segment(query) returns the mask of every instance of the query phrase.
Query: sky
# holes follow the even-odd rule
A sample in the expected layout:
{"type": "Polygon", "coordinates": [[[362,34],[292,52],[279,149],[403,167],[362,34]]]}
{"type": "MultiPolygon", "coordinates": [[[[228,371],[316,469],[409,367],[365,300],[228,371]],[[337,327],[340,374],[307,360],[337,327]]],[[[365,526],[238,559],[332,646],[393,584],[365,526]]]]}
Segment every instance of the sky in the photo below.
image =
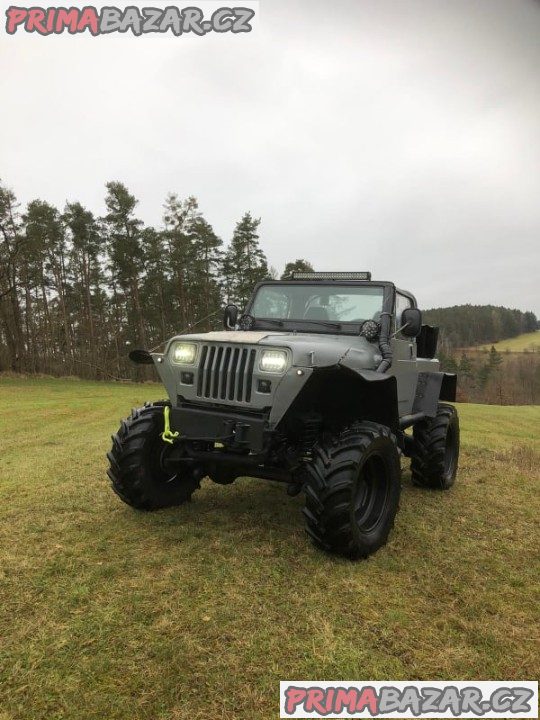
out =
{"type": "MultiPolygon", "coordinates": [[[[62,207],[67,200],[79,200],[97,214],[104,213],[105,182],[122,180],[139,200],[138,214],[147,224],[160,224],[165,194],[195,195],[206,218],[226,243],[245,210],[261,218],[261,243],[270,263],[280,273],[287,261],[305,257],[319,270],[371,270],[375,279],[390,280],[416,294],[420,307],[491,303],[540,312],[540,0],[262,0],[258,3],[241,2],[257,10],[252,33],[197,36],[41,36],[20,32],[10,36],[0,29],[0,176],[23,204],[37,197],[62,207]]],[[[192,1],[203,9],[222,4],[192,1]]]]}

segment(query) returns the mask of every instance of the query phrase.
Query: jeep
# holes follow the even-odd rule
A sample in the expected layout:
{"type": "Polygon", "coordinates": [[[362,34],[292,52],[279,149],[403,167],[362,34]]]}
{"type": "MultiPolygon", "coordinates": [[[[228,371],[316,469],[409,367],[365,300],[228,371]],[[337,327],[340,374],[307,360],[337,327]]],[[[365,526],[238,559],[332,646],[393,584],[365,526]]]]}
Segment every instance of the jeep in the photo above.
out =
{"type": "Polygon", "coordinates": [[[414,296],[386,281],[374,281],[368,272],[294,272],[289,280],[259,282],[241,315],[235,305],[225,307],[222,331],[180,334],[167,341],[163,352],[134,351],[129,354],[133,362],[154,364],[169,398],[132,411],[113,438],[108,474],[114,491],[126,503],[142,511],[179,505],[189,500],[205,476],[219,484],[230,484],[243,475],[286,483],[289,495],[304,492],[305,531],[319,548],[353,559],[366,558],[387,542],[398,508],[401,486],[401,456],[411,458],[412,483],[429,489],[448,489],[455,483],[459,451],[459,421],[455,407],[456,375],[440,371],[439,361],[435,359],[438,329],[424,324],[414,296]]]}

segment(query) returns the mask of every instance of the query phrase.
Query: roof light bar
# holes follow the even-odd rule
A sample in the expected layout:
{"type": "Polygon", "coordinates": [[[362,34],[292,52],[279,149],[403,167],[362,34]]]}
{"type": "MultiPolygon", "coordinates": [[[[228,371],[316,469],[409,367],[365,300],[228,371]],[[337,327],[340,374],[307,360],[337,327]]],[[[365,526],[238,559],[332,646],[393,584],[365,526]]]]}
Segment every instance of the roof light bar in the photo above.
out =
{"type": "Polygon", "coordinates": [[[356,280],[371,281],[371,272],[312,272],[294,271],[292,274],[292,279],[297,280],[356,280]]]}

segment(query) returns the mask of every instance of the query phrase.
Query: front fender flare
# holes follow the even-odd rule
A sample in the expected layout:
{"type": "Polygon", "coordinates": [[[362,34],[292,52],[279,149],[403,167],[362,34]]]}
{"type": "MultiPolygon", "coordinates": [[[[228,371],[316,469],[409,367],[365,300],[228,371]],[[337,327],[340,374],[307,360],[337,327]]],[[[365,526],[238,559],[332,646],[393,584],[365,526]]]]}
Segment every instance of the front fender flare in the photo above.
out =
{"type": "Polygon", "coordinates": [[[341,424],[342,420],[348,423],[360,420],[370,420],[386,426],[395,432],[399,429],[396,377],[369,370],[357,370],[347,367],[343,362],[333,366],[313,369],[308,379],[294,398],[289,395],[281,405],[278,414],[273,407],[271,418],[274,426],[281,420],[292,414],[313,411],[321,413],[325,421],[341,424]]]}

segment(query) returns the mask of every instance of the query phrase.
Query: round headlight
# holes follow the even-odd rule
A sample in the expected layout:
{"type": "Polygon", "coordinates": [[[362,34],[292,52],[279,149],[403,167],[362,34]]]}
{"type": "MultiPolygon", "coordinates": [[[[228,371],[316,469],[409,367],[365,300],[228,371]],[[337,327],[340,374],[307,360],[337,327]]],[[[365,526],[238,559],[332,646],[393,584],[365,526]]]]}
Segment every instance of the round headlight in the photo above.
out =
{"type": "Polygon", "coordinates": [[[287,353],[282,350],[267,350],[262,353],[259,365],[261,372],[280,373],[285,370],[287,363],[287,353]]]}
{"type": "Polygon", "coordinates": [[[176,343],[172,349],[172,361],[177,364],[187,365],[191,365],[195,362],[197,351],[197,345],[190,343],[176,343]]]}

